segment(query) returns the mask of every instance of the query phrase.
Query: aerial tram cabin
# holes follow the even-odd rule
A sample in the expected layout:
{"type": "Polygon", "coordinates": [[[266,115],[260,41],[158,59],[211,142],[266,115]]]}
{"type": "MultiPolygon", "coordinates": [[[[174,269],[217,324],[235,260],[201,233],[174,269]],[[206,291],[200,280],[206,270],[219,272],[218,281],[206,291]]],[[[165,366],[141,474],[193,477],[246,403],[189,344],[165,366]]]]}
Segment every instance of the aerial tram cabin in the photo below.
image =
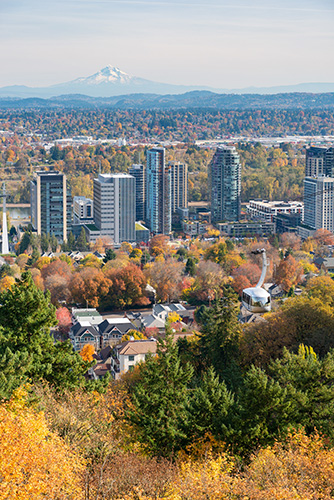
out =
{"type": "Polygon", "coordinates": [[[269,312],[271,309],[271,297],[269,293],[264,289],[262,287],[266,274],[267,269],[269,262],[267,261],[265,249],[259,249],[251,253],[258,254],[262,254],[263,263],[262,268],[262,272],[259,280],[255,287],[250,287],[243,290],[242,295],[242,305],[249,311],[253,313],[260,313],[269,312]]]}

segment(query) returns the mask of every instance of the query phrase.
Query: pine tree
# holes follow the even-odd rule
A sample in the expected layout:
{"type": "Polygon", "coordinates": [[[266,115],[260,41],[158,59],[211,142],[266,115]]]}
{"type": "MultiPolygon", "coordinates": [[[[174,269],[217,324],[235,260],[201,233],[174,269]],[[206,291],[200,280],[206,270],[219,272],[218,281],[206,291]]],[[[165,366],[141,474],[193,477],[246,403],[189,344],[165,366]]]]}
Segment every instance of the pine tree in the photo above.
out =
{"type": "Polygon", "coordinates": [[[197,318],[201,325],[201,329],[198,340],[201,357],[205,367],[212,365],[220,378],[226,382],[229,388],[234,388],[240,383],[239,354],[239,340],[241,329],[238,319],[238,315],[239,309],[236,295],[229,290],[225,290],[225,294],[223,298],[215,302],[211,308],[204,307],[197,316],[197,318]]]}
{"type": "Polygon", "coordinates": [[[151,357],[139,367],[140,381],[135,387],[132,396],[133,409],[128,410],[127,418],[135,427],[137,439],[149,453],[170,458],[181,449],[187,440],[186,425],[188,418],[188,386],[193,374],[193,369],[188,363],[182,366],[178,353],[178,349],[174,341],[172,332],[167,328],[165,340],[158,339],[157,357],[151,357]]]}
{"type": "Polygon", "coordinates": [[[73,251],[75,247],[75,238],[73,233],[71,231],[68,236],[67,243],[67,248],[69,252],[73,251]]]}
{"type": "Polygon", "coordinates": [[[77,239],[76,243],[76,247],[78,251],[86,251],[87,249],[86,233],[84,229],[85,228],[82,228],[80,234],[77,239]]]}
{"type": "Polygon", "coordinates": [[[189,428],[188,432],[192,441],[202,438],[205,434],[209,433],[216,437],[226,439],[227,429],[227,416],[234,402],[234,396],[227,390],[225,382],[219,382],[219,378],[216,374],[212,366],[204,374],[199,384],[192,393],[188,410],[190,415],[189,422],[189,428]]]}
{"type": "Polygon", "coordinates": [[[187,260],[185,268],[185,272],[191,276],[194,276],[196,272],[196,265],[193,258],[191,257],[190,256],[187,260]]]}
{"type": "Polygon", "coordinates": [[[41,236],[41,249],[42,253],[48,252],[50,243],[49,239],[49,235],[47,235],[44,233],[42,233],[41,236]]]}
{"type": "Polygon", "coordinates": [[[30,273],[26,271],[14,286],[0,294],[0,397],[8,397],[13,390],[28,380],[34,382],[44,380],[55,386],[59,390],[85,385],[84,375],[91,364],[83,361],[79,354],[73,352],[73,348],[69,341],[54,343],[50,333],[50,327],[56,325],[57,321],[55,314],[55,308],[51,305],[49,292],[45,295],[34,283],[30,273]]]}

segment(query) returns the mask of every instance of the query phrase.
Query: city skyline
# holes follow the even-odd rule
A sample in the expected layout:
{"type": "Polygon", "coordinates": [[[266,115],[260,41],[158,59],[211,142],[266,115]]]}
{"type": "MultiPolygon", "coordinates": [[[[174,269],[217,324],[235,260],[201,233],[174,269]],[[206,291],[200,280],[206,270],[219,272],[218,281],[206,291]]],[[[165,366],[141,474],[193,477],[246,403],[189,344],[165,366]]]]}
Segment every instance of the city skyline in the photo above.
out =
{"type": "Polygon", "coordinates": [[[187,85],[204,85],[220,88],[241,88],[249,86],[264,86],[334,81],[334,69],[328,65],[328,57],[333,46],[333,30],[334,10],[330,0],[292,0],[283,2],[255,0],[251,6],[244,0],[233,6],[229,1],[211,0],[209,5],[199,1],[184,0],[180,3],[173,1],[93,1],[61,0],[49,6],[40,0],[31,0],[28,7],[22,0],[4,0],[0,7],[2,45],[6,48],[0,55],[1,68],[0,86],[17,84],[35,86],[51,85],[93,73],[108,64],[120,67],[127,73],[154,81],[187,85]]]}

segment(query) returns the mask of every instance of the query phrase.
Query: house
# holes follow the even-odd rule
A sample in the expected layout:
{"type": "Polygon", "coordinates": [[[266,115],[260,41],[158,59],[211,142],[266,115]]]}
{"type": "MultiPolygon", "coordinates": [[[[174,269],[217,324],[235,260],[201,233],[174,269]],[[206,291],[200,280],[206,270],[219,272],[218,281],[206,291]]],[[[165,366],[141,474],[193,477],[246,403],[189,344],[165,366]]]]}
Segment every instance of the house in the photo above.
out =
{"type": "Polygon", "coordinates": [[[158,329],[159,334],[163,334],[165,331],[165,319],[162,319],[158,317],[153,314],[149,314],[151,315],[143,316],[141,319],[142,328],[147,329],[158,329]]]}
{"type": "Polygon", "coordinates": [[[96,351],[100,349],[100,336],[99,332],[96,327],[92,326],[89,321],[77,321],[71,328],[69,335],[72,344],[75,351],[80,351],[84,346],[88,344],[93,345],[96,351]]]}
{"type": "Polygon", "coordinates": [[[118,378],[120,375],[133,370],[135,365],[146,360],[149,355],[155,355],[157,350],[157,342],[154,340],[130,340],[122,343],[114,348],[114,354],[112,372],[115,378],[118,378]]]}
{"type": "Polygon", "coordinates": [[[182,304],[178,304],[171,303],[167,304],[155,304],[153,308],[153,315],[165,321],[166,321],[167,318],[169,313],[174,312],[175,312],[180,315],[181,312],[185,310],[185,308],[182,304]]]}
{"type": "Polygon", "coordinates": [[[78,321],[88,321],[91,325],[96,326],[103,322],[103,318],[95,308],[72,308],[72,315],[74,323],[78,321]]]}
{"type": "Polygon", "coordinates": [[[127,317],[114,317],[112,318],[108,318],[103,321],[99,324],[99,332],[101,336],[101,348],[105,347],[109,345],[115,345],[120,343],[123,336],[130,330],[139,330],[127,317]]]}

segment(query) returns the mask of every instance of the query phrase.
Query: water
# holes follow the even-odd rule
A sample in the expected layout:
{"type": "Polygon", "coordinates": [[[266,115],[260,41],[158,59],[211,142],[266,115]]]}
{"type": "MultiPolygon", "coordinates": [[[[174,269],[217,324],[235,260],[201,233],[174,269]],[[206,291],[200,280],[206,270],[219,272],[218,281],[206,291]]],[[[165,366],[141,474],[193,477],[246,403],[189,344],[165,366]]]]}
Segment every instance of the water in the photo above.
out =
{"type": "Polygon", "coordinates": [[[11,220],[25,220],[29,219],[30,215],[30,207],[7,207],[7,211],[9,214],[11,220]]]}

